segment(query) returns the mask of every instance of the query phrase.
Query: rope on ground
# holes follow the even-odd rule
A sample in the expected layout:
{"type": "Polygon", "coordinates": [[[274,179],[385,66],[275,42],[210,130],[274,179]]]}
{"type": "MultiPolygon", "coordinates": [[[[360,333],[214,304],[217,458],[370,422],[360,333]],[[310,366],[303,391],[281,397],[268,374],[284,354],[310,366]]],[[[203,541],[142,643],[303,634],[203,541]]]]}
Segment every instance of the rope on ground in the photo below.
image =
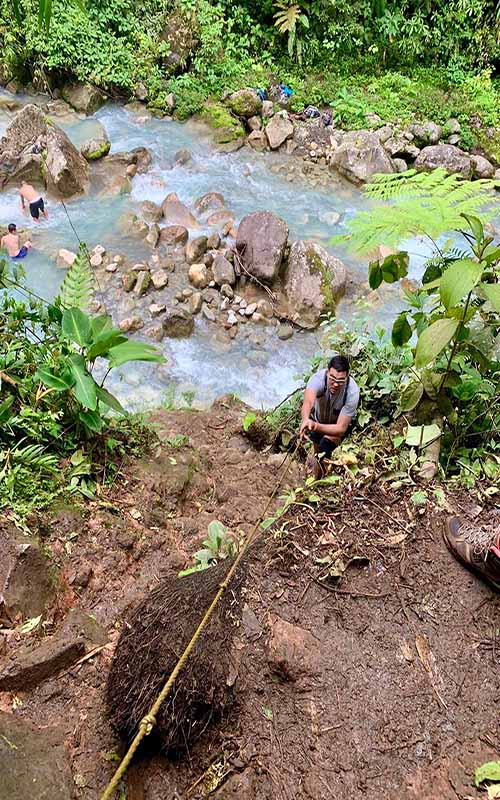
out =
{"type": "Polygon", "coordinates": [[[282,482],[289,470],[300,443],[299,439],[293,451],[288,452],[285,458],[287,465],[275,484],[262,513],[248,536],[201,620],[196,630],[147,715],[140,722],[139,729],[131,743],[128,750],[101,797],[101,800],[110,800],[118,788],[120,781],[124,776],[143,738],[150,734],[156,722],[157,715],[163,703],[168,696],[176,680],[189,658],[197,642],[211,618],[220,600],[236,572],[245,554],[254,540],[262,521],[266,516],[270,506],[282,482]]]}

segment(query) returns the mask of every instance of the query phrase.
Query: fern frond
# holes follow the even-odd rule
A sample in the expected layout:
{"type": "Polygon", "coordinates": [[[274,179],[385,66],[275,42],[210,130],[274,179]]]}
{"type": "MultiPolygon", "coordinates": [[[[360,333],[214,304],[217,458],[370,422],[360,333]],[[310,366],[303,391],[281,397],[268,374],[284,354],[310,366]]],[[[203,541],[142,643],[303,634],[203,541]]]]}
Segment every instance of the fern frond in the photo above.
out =
{"type": "Polygon", "coordinates": [[[36,469],[47,471],[56,471],[59,459],[56,455],[45,452],[44,445],[36,445],[32,444],[21,447],[18,445],[10,451],[9,455],[11,460],[16,463],[27,465],[36,469]]]}
{"type": "Polygon", "coordinates": [[[290,5],[284,2],[278,2],[274,5],[280,10],[274,14],[275,26],[280,33],[288,33],[294,30],[298,22],[302,12],[300,6],[296,4],[290,5]]]}
{"type": "Polygon", "coordinates": [[[60,289],[59,295],[63,308],[72,308],[76,307],[82,310],[87,310],[93,294],[94,284],[94,277],[87,250],[84,244],[81,243],[76,259],[68,269],[60,289]]]}
{"type": "Polygon", "coordinates": [[[449,175],[441,168],[429,173],[417,173],[413,170],[400,174],[378,175],[365,188],[365,193],[368,198],[381,201],[368,211],[361,212],[350,222],[347,243],[349,248],[360,253],[367,253],[382,244],[397,248],[404,240],[418,236],[428,236],[435,240],[446,232],[463,229],[464,225],[463,215],[480,216],[484,224],[498,214],[499,193],[492,192],[497,182],[488,180],[468,181],[455,174],[449,175]]]}

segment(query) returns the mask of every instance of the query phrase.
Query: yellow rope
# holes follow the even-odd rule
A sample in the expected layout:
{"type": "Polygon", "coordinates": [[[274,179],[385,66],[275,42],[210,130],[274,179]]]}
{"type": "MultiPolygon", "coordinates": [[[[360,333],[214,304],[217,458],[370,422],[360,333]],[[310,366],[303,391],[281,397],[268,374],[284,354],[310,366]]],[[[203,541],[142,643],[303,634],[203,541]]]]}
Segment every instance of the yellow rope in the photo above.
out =
{"type": "Polygon", "coordinates": [[[117,789],[131,762],[135,753],[144,737],[150,734],[156,722],[156,717],[164,701],[169,694],[175,681],[185,665],[191,653],[203,631],[210,620],[223,594],[234,575],[242,559],[253,540],[261,522],[265,517],[279,487],[287,473],[300,443],[299,440],[292,454],[288,453],[283,463],[288,459],[287,466],[278,479],[262,513],[248,537],[205,613],[197,628],[149,712],[140,722],[138,731],[130,745],[128,750],[99,800],[110,800],[117,789]]]}

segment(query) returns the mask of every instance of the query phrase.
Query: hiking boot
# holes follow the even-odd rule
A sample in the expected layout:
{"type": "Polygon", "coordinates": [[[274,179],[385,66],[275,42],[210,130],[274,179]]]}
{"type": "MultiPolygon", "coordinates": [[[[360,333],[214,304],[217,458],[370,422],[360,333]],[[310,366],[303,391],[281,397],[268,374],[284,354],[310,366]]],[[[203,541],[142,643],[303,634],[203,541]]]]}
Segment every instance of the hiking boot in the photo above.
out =
{"type": "Polygon", "coordinates": [[[464,522],[461,518],[455,516],[447,519],[444,530],[444,539],[451,552],[460,560],[478,573],[496,588],[500,590],[500,532],[492,533],[468,522],[464,522]]]}

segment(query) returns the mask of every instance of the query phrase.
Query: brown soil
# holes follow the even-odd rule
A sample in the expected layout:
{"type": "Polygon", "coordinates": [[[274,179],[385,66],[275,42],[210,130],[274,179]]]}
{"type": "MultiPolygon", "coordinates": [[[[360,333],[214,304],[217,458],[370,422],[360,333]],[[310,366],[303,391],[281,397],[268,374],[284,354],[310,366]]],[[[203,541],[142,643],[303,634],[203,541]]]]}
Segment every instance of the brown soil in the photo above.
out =
{"type": "MultiPolygon", "coordinates": [[[[496,706],[500,690],[500,656],[497,644],[499,596],[454,560],[443,545],[440,529],[447,512],[432,506],[417,514],[404,489],[386,494],[382,486],[345,493],[342,503],[325,497],[318,512],[298,506],[286,518],[286,529],[265,533],[251,555],[242,595],[244,602],[241,625],[234,625],[232,650],[234,702],[229,712],[186,752],[173,757],[143,751],[130,770],[121,800],[151,800],[205,797],[212,788],[216,798],[246,800],[327,800],[452,800],[481,797],[471,782],[475,766],[500,755],[500,730],[496,706]],[[344,576],[324,578],[329,555],[344,576]]],[[[102,502],[60,510],[40,526],[44,543],[61,568],[62,589],[54,615],[55,625],[73,604],[94,615],[110,632],[111,644],[85,662],[27,692],[18,692],[15,714],[42,725],[59,724],[65,730],[78,799],[98,799],[124,750],[104,713],[106,683],[125,608],[156,588],[162,579],[189,565],[212,519],[220,519],[235,533],[248,532],[258,519],[279,474],[279,458],[250,448],[241,431],[242,410],[228,401],[216,404],[209,412],[160,412],[154,417],[162,444],[153,458],[129,464],[102,502]],[[189,445],[176,450],[164,442],[178,433],[189,437],[189,445]]],[[[286,479],[291,487],[300,485],[304,467],[294,463],[286,479]]],[[[12,710],[13,695],[0,694],[0,709],[12,710]]],[[[463,511],[466,500],[447,498],[454,511],[463,511]]],[[[204,608],[193,604],[192,617],[200,618],[204,608]]],[[[8,636],[9,651],[21,645],[8,636]]]]}

